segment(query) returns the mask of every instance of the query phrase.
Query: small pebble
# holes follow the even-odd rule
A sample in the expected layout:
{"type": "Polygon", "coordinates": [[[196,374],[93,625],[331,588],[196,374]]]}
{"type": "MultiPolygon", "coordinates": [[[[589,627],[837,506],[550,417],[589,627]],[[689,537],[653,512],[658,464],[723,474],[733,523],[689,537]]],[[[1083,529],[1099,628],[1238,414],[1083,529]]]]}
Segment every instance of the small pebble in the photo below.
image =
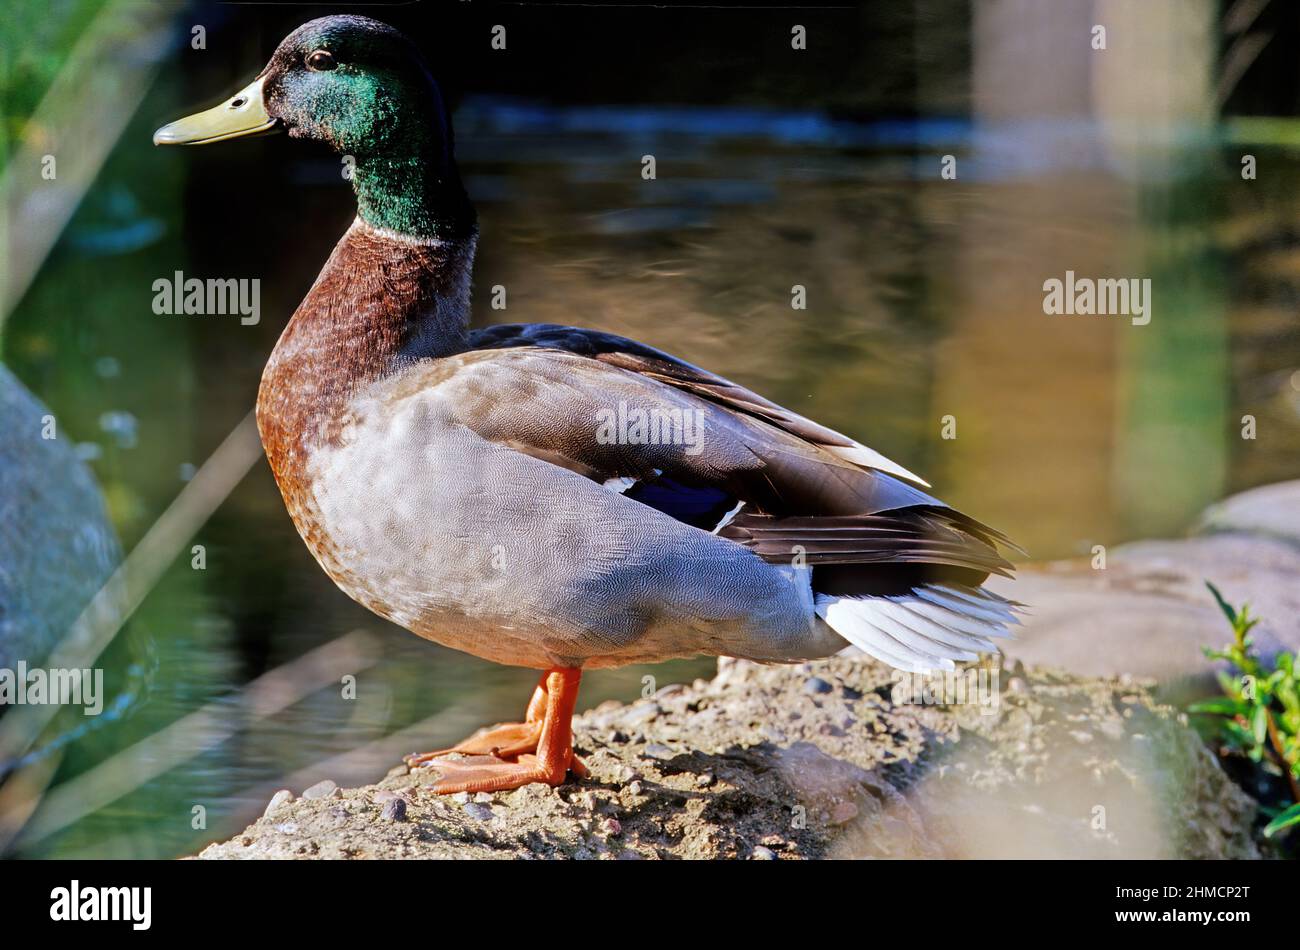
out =
{"type": "Polygon", "coordinates": [[[333,818],[339,820],[346,819],[348,816],[348,812],[342,805],[331,808],[328,814],[333,818]]]}
{"type": "Polygon", "coordinates": [[[1109,718],[1100,722],[1098,726],[1101,733],[1107,738],[1113,740],[1118,740],[1122,739],[1125,731],[1121,720],[1117,718],[1109,718]]]}
{"type": "Polygon", "coordinates": [[[452,800],[462,805],[470,802],[470,796],[468,792],[462,791],[455,793],[451,796],[452,800]]]}
{"type": "Polygon", "coordinates": [[[479,792],[474,797],[474,802],[491,804],[495,801],[494,797],[491,793],[485,792],[479,792]]]}
{"type": "Polygon", "coordinates": [[[639,703],[631,707],[624,716],[624,722],[633,725],[642,725],[656,719],[662,712],[661,706],[654,702],[639,703]]]}
{"type": "Polygon", "coordinates": [[[338,787],[334,781],[328,779],[317,783],[303,791],[302,797],[309,800],[320,799],[331,797],[338,797],[339,791],[338,787]]]}
{"type": "Polygon", "coordinates": [[[481,821],[490,821],[494,816],[494,812],[490,806],[475,802],[472,802],[464,805],[464,811],[471,817],[481,821]]]}
{"type": "Polygon", "coordinates": [[[293,793],[285,788],[275,793],[268,804],[264,812],[264,816],[269,814],[280,806],[289,802],[293,801],[294,797],[293,793]]]}
{"type": "Polygon", "coordinates": [[[1013,693],[1025,693],[1029,691],[1028,683],[1022,678],[1017,676],[1012,676],[1009,680],[1007,684],[1009,690],[1013,693]]]}
{"type": "Polygon", "coordinates": [[[400,798],[395,797],[386,802],[381,813],[381,818],[391,821],[403,821],[406,819],[407,807],[405,801],[400,798]]]}
{"type": "Polygon", "coordinates": [[[832,692],[834,688],[829,682],[819,677],[814,676],[809,678],[805,683],[804,688],[804,692],[811,694],[824,694],[832,692]]]}
{"type": "Polygon", "coordinates": [[[767,860],[765,861],[777,860],[777,855],[770,849],[761,845],[756,847],[752,850],[751,857],[752,860],[767,860]]]}
{"type": "Polygon", "coordinates": [[[617,818],[610,817],[604,820],[600,825],[600,829],[603,834],[611,836],[616,836],[621,834],[622,830],[621,824],[617,818]]]}
{"type": "Polygon", "coordinates": [[[627,785],[627,790],[630,794],[638,796],[642,794],[642,786],[640,781],[636,781],[634,780],[627,785]]]}
{"type": "Polygon", "coordinates": [[[662,760],[670,759],[675,756],[675,752],[669,747],[661,743],[651,743],[645,747],[641,756],[662,760]]]}
{"type": "Polygon", "coordinates": [[[853,801],[844,801],[836,804],[833,808],[830,817],[830,823],[834,825],[840,825],[852,820],[859,814],[859,808],[853,801]]]}
{"type": "Polygon", "coordinates": [[[386,789],[380,789],[375,792],[372,797],[372,801],[376,804],[382,804],[400,798],[396,793],[386,789]]]}

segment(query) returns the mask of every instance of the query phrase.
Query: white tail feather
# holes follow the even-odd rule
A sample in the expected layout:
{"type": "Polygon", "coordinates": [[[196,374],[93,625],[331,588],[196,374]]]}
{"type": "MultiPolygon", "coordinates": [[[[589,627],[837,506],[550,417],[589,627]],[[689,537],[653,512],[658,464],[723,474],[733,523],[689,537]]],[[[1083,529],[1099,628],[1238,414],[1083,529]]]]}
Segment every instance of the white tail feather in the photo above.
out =
{"type": "Polygon", "coordinates": [[[882,596],[837,596],[816,594],[815,611],[833,630],[866,653],[898,669],[910,672],[955,669],[955,661],[975,660],[980,652],[995,652],[991,638],[1008,637],[1007,624],[1016,623],[1011,602],[987,592],[926,585],[904,595],[882,596]]]}

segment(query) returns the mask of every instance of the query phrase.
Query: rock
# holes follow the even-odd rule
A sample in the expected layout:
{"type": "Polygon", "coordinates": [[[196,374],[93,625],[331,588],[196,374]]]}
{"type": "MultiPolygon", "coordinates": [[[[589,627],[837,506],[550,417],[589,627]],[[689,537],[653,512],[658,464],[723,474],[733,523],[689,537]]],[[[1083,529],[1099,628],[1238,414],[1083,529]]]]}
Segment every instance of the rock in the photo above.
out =
{"type": "Polygon", "coordinates": [[[338,786],[332,780],[324,780],[315,784],[304,790],[302,794],[302,799],[314,800],[340,797],[340,792],[338,786]]]}
{"type": "Polygon", "coordinates": [[[1201,535],[1185,539],[1135,542],[1110,549],[1103,570],[1094,570],[1090,559],[1027,566],[1014,579],[990,578],[989,588],[1029,605],[1014,641],[1004,644],[1005,654],[1026,663],[1063,667],[1081,675],[1110,676],[1124,673],[1155,678],[1189,694],[1212,682],[1213,669],[1203,657],[1202,646],[1222,647],[1230,638],[1230,628],[1204,583],[1213,582],[1232,605],[1248,604],[1261,621],[1252,634],[1260,651],[1266,658],[1281,650],[1300,651],[1300,481],[1272,485],[1235,495],[1208,510],[1200,520],[1201,535]]]}
{"type": "Polygon", "coordinates": [[[471,802],[463,805],[463,810],[466,814],[479,821],[490,821],[494,816],[494,811],[490,806],[475,802],[471,802]]]}
{"type": "Polygon", "coordinates": [[[811,695],[824,694],[832,692],[834,688],[831,684],[819,677],[814,676],[805,681],[804,690],[811,695]]]}
{"type": "Polygon", "coordinates": [[[1236,494],[1209,508],[1202,514],[1198,526],[1200,532],[1229,532],[1278,538],[1293,545],[1300,546],[1300,479],[1258,487],[1236,494]]]}
{"type": "Polygon", "coordinates": [[[399,797],[394,797],[386,802],[381,812],[381,818],[390,821],[402,821],[406,820],[407,808],[405,801],[399,797]]]}
{"type": "Polygon", "coordinates": [[[282,805],[293,800],[293,793],[287,789],[281,789],[275,793],[269,802],[265,810],[264,815],[269,815],[275,810],[282,805]]]}
{"type": "Polygon", "coordinates": [[[661,708],[657,702],[637,703],[629,709],[622,720],[626,727],[637,727],[654,720],[661,714],[661,708]]]}
{"type": "Polygon", "coordinates": [[[620,709],[607,707],[575,718],[575,735],[593,776],[588,780],[495,793],[490,803],[433,794],[426,785],[432,768],[384,778],[378,785],[339,791],[342,800],[299,798],[258,820],[231,841],[208,846],[201,858],[563,858],[586,859],[904,857],[1254,858],[1269,850],[1252,832],[1256,806],[1222,771],[1214,757],[1173,710],[1154,699],[1151,681],[1085,678],[1028,666],[1016,670],[1024,691],[1002,689],[1010,676],[998,668],[986,672],[986,689],[969,691],[962,705],[925,705],[894,689],[898,675],[873,661],[841,656],[816,665],[824,679],[856,689],[861,699],[805,691],[806,671],[730,661],[717,679],[665,698],[655,719],[631,729],[619,721],[620,709]],[[385,791],[406,802],[406,821],[384,820],[371,804],[385,791]],[[787,738],[779,742],[764,737],[764,726],[779,719],[787,738]],[[605,741],[612,728],[636,737],[620,744],[605,741]],[[681,734],[676,752],[662,741],[663,730],[681,734]],[[348,812],[342,821],[329,816],[340,805],[348,812]],[[659,745],[670,755],[646,754],[659,745]]]}
{"type": "Polygon", "coordinates": [[[0,498],[0,668],[13,670],[20,660],[35,668],[68,632],[85,607],[105,583],[120,559],[120,550],[98,485],[73,448],[73,434],[3,366],[0,365],[0,498]]]}

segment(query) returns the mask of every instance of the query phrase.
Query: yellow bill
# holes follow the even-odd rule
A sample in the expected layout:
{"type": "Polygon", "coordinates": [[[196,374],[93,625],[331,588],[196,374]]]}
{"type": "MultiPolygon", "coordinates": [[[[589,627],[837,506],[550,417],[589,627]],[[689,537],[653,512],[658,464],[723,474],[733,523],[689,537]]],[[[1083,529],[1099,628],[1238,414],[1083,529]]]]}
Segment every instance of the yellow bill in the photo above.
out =
{"type": "Polygon", "coordinates": [[[154,145],[196,145],[268,133],[274,129],[277,121],[267,114],[263,96],[263,79],[259,78],[216,107],[179,119],[160,128],[153,134],[154,145]]]}

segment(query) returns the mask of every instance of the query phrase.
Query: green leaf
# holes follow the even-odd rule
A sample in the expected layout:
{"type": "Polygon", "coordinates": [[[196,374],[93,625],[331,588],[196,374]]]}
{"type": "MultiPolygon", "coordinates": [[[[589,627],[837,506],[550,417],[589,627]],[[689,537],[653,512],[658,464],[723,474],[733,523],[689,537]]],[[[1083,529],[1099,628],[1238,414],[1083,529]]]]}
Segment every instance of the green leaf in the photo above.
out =
{"type": "Polygon", "coordinates": [[[1265,836],[1270,837],[1287,828],[1300,823],[1300,802],[1292,805],[1271,821],[1264,829],[1265,836]]]}
{"type": "Polygon", "coordinates": [[[1233,607],[1227,603],[1216,586],[1207,580],[1205,584],[1217,602],[1220,608],[1231,624],[1235,625],[1237,621],[1237,614],[1233,607]]]}
{"type": "Polygon", "coordinates": [[[1193,703],[1188,706],[1188,712],[1197,713],[1232,716],[1240,714],[1244,715],[1246,711],[1246,704],[1227,696],[1208,699],[1193,703]]]}
{"type": "Polygon", "coordinates": [[[1236,721],[1232,720],[1223,720],[1222,727],[1225,741],[1243,750],[1251,748],[1254,744],[1253,734],[1236,721]]]}
{"type": "Polygon", "coordinates": [[[1260,705],[1255,708],[1252,721],[1253,734],[1256,742],[1263,745],[1268,736],[1268,710],[1266,706],[1260,705]]]}

